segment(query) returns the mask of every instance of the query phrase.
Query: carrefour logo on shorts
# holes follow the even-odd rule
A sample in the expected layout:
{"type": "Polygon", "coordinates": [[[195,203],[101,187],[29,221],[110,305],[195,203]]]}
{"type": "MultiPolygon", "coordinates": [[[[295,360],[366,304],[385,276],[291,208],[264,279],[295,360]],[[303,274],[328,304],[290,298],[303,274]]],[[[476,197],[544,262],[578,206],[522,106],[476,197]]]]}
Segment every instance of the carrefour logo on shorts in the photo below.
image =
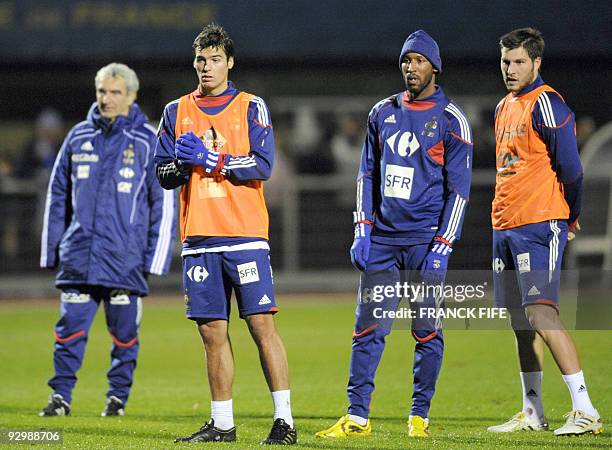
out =
{"type": "Polygon", "coordinates": [[[192,281],[197,282],[203,282],[207,278],[209,274],[205,267],[197,265],[198,266],[193,266],[189,268],[186,272],[187,277],[192,281]]]}
{"type": "Polygon", "coordinates": [[[385,182],[384,193],[385,197],[391,197],[400,198],[408,200],[410,198],[414,173],[414,168],[388,164],[385,168],[385,182]]]}
{"type": "Polygon", "coordinates": [[[242,285],[259,281],[258,269],[255,261],[237,265],[237,269],[240,277],[240,282],[242,285]]]}
{"type": "Polygon", "coordinates": [[[492,268],[495,273],[500,273],[504,270],[505,266],[505,265],[502,259],[500,258],[495,258],[493,259],[492,268]]]}

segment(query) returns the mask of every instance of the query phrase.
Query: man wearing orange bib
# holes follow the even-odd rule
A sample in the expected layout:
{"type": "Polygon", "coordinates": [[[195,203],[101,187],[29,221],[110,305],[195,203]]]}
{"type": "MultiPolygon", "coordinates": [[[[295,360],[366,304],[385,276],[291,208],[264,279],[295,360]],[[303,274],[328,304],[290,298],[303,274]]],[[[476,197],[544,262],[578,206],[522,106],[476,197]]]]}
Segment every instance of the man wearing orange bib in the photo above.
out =
{"type": "Polygon", "coordinates": [[[196,321],[205,349],[211,398],[212,417],[205,425],[189,436],[177,438],[176,442],[216,442],[237,440],[233,416],[232,391],[234,364],[228,328],[232,290],[236,294],[240,317],[246,320],[250,332],[258,348],[263,371],[274,402],[274,420],[271,432],[263,443],[287,445],[298,442],[291,412],[287,357],[272,316],[277,310],[273,289],[268,240],[268,215],[263,194],[263,183],[271,174],[274,156],[274,139],[269,111],[262,98],[237,90],[228,79],[229,70],[234,66],[233,41],[222,27],[211,23],[196,37],[193,46],[195,52],[194,65],[199,81],[198,89],[168,104],[165,109],[159,129],[155,157],[158,178],[165,189],[173,189],[181,185],[180,207],[180,227],[183,244],[183,275],[187,318],[196,321]]]}
{"type": "Polygon", "coordinates": [[[547,345],[563,375],[572,399],[572,411],[566,414],[566,424],[554,431],[555,436],[602,432],[602,420],[590,400],[575,344],[559,319],[559,290],[562,255],[568,236],[579,230],[578,222],[583,176],[576,142],[574,115],[557,92],[543,82],[539,74],[545,43],[540,32],[530,27],[512,31],[500,38],[502,77],[509,92],[499,103],[495,112],[495,123],[497,167],[495,195],[492,207],[493,245],[493,264],[496,306],[508,308],[516,338],[523,392],[523,409],[504,424],[488,427],[489,432],[540,431],[549,430],[542,403],[542,375],[543,343],[547,345]]]}

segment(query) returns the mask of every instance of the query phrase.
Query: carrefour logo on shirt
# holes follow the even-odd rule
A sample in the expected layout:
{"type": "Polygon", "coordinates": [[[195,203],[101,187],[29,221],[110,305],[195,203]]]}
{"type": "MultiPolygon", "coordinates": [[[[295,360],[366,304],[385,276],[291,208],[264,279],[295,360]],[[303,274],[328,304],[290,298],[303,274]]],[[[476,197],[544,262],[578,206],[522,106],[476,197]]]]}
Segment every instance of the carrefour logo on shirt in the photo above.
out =
{"type": "Polygon", "coordinates": [[[387,144],[393,153],[397,153],[398,155],[403,157],[407,156],[412,156],[420,147],[420,145],[416,135],[409,131],[403,132],[397,140],[399,134],[401,130],[399,130],[389,137],[386,141],[387,144]]]}
{"type": "Polygon", "coordinates": [[[129,167],[122,167],[119,172],[122,177],[127,179],[131,179],[135,174],[134,170],[129,167]]]}
{"type": "Polygon", "coordinates": [[[384,193],[385,197],[391,197],[400,198],[408,200],[410,198],[414,173],[414,168],[401,166],[397,165],[387,164],[385,168],[385,174],[384,181],[385,179],[384,193]]]}

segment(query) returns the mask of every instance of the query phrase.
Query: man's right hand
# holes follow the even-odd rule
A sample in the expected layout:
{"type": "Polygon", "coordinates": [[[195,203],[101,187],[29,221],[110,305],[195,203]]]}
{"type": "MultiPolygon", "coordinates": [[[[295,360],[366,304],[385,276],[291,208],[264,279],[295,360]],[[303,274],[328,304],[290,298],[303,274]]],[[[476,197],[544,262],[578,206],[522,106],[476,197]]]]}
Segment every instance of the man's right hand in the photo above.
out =
{"type": "Polygon", "coordinates": [[[191,132],[180,135],[180,137],[176,139],[175,146],[175,156],[181,165],[186,165],[195,166],[193,165],[205,166],[206,160],[208,155],[208,151],[201,140],[191,132]]]}
{"type": "Polygon", "coordinates": [[[217,168],[223,155],[216,151],[208,150],[203,143],[191,130],[189,133],[182,134],[176,141],[175,146],[175,155],[180,164],[184,164],[192,166],[197,165],[204,167],[205,172],[210,173],[214,172],[217,168]]]}
{"type": "Polygon", "coordinates": [[[370,237],[372,225],[369,223],[357,223],[355,226],[355,236],[353,244],[350,250],[351,261],[355,268],[362,272],[366,270],[367,263],[369,255],[371,242],[370,237]]]}
{"type": "Polygon", "coordinates": [[[568,241],[572,241],[576,236],[577,232],[581,230],[581,227],[577,219],[574,222],[568,225],[568,241]]]}

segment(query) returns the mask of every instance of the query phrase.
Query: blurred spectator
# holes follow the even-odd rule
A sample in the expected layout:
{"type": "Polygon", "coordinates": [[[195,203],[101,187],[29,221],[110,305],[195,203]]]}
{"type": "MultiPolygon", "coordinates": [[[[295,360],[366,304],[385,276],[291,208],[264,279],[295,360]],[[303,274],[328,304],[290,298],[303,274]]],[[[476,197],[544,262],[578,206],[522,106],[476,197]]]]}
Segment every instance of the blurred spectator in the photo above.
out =
{"type": "Polygon", "coordinates": [[[4,178],[5,177],[10,176],[12,173],[12,167],[9,161],[4,159],[0,159],[0,177],[4,178]]]}
{"type": "Polygon", "coordinates": [[[347,182],[346,186],[351,187],[338,192],[338,201],[343,205],[353,205],[355,196],[354,185],[358,173],[364,136],[362,123],[355,114],[347,113],[338,118],[339,125],[337,133],[331,138],[331,151],[334,161],[337,175],[347,182]]]}
{"type": "Polygon", "coordinates": [[[472,134],[475,144],[472,164],[474,168],[483,169],[489,171],[494,170],[496,162],[495,149],[495,136],[491,118],[494,113],[484,109],[480,115],[473,115],[471,118],[472,130],[472,134]]]}
{"type": "Polygon", "coordinates": [[[274,164],[271,176],[266,182],[265,187],[265,195],[267,207],[272,210],[280,210],[287,187],[294,175],[294,171],[292,161],[286,151],[287,145],[287,130],[280,125],[277,120],[274,125],[274,133],[275,147],[274,164]]]}
{"type": "Polygon", "coordinates": [[[293,161],[287,151],[288,131],[284,121],[275,119],[274,126],[275,151],[273,171],[270,178],[266,181],[264,190],[266,202],[270,218],[269,229],[269,239],[272,250],[270,253],[270,258],[273,269],[281,269],[283,258],[283,236],[285,232],[296,233],[300,230],[286,230],[283,220],[283,200],[286,196],[290,183],[294,182],[295,172],[293,165],[293,161]]]}
{"type": "Polygon", "coordinates": [[[302,173],[320,175],[332,173],[334,169],[333,164],[333,159],[329,153],[329,147],[322,142],[330,142],[325,139],[326,132],[316,112],[313,108],[305,107],[300,107],[295,110],[292,138],[292,152],[295,154],[297,162],[297,172],[302,173]]]}
{"type": "Polygon", "coordinates": [[[585,144],[593,134],[596,130],[596,124],[594,118],[590,116],[582,116],[576,119],[576,137],[578,146],[581,151],[585,144]]]}
{"type": "Polygon", "coordinates": [[[44,108],[36,119],[34,135],[23,150],[15,168],[15,176],[22,178],[29,178],[39,182],[46,188],[55,159],[62,142],[64,133],[64,127],[62,118],[58,112],[52,108],[44,108]]]}
{"type": "Polygon", "coordinates": [[[17,240],[19,244],[20,252],[30,255],[39,253],[39,239],[42,227],[42,222],[47,186],[56,156],[61,146],[65,132],[62,118],[55,108],[45,108],[39,114],[35,123],[34,135],[21,152],[14,167],[14,175],[19,178],[28,179],[29,192],[34,192],[35,198],[31,201],[21,201],[22,206],[19,211],[19,223],[23,225],[19,227],[19,235],[17,240]]]}
{"type": "Polygon", "coordinates": [[[6,191],[9,179],[12,175],[13,171],[12,165],[10,160],[0,156],[0,203],[2,206],[3,217],[0,221],[0,272],[5,272],[8,264],[4,261],[17,255],[17,240],[15,237],[18,232],[18,223],[17,216],[20,212],[19,206],[11,194],[12,193],[6,191]]]}

